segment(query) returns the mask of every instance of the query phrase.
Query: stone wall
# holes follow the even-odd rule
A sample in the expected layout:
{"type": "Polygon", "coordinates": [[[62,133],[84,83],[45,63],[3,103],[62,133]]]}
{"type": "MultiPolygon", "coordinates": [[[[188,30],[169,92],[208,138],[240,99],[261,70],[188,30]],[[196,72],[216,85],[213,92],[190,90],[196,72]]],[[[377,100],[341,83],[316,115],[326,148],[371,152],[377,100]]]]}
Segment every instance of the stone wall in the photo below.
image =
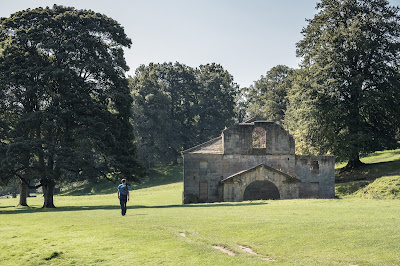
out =
{"type": "MultiPolygon", "coordinates": [[[[284,183],[274,183],[278,188],[282,198],[333,198],[335,193],[334,188],[334,156],[301,156],[295,155],[295,144],[292,136],[279,125],[273,122],[259,121],[248,123],[238,124],[223,131],[221,136],[185,151],[184,156],[184,184],[183,203],[208,202],[220,202],[228,199],[236,201],[241,199],[246,188],[249,184],[237,183],[234,187],[230,186],[225,187],[232,192],[223,191],[225,186],[220,182],[228,177],[251,169],[262,164],[275,170],[281,174],[297,178],[300,182],[296,185],[281,185],[284,183]]],[[[252,178],[256,180],[264,178],[255,172],[252,178]]]]}
{"type": "Polygon", "coordinates": [[[184,195],[190,194],[198,198],[199,198],[199,182],[208,182],[208,198],[205,202],[210,202],[223,201],[221,189],[220,181],[225,178],[241,171],[249,169],[258,165],[263,164],[287,174],[291,176],[295,176],[295,155],[247,155],[233,154],[229,155],[219,154],[209,154],[189,153],[184,156],[184,195]]]}
{"type": "Polygon", "coordinates": [[[224,201],[232,201],[234,202],[239,201],[243,201],[243,196],[248,186],[252,183],[256,181],[268,181],[275,185],[278,190],[280,195],[280,199],[299,198],[299,186],[300,180],[296,180],[296,179],[271,168],[267,167],[263,165],[260,165],[252,169],[239,173],[234,176],[229,178],[222,181],[223,185],[223,197],[224,201]]]}
{"type": "Polygon", "coordinates": [[[335,194],[335,189],[334,156],[325,155],[321,156],[314,156],[296,155],[296,177],[300,179],[302,182],[300,186],[300,198],[334,198],[335,194]]]}
{"type": "Polygon", "coordinates": [[[227,129],[223,133],[223,154],[249,154],[253,155],[276,154],[295,154],[295,145],[293,137],[279,125],[273,122],[255,122],[250,124],[239,124],[227,129]],[[265,132],[265,148],[261,148],[253,147],[252,133],[255,128],[262,128],[265,132]]]}
{"type": "Polygon", "coordinates": [[[200,182],[207,182],[208,190],[208,199],[203,202],[210,202],[222,201],[222,192],[220,186],[220,182],[223,178],[222,170],[223,166],[223,154],[189,154],[184,156],[184,203],[189,203],[202,202],[199,198],[200,182]]]}

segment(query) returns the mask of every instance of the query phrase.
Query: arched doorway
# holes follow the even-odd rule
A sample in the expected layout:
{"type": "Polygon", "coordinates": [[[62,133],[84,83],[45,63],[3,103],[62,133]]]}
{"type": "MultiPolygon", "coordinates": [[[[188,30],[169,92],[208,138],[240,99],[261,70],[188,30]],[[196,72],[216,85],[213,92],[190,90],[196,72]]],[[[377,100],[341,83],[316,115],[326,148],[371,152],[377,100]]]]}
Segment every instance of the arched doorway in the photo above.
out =
{"type": "Polygon", "coordinates": [[[278,189],[272,182],[265,180],[263,181],[255,181],[248,185],[244,191],[243,200],[261,200],[276,199],[280,199],[280,194],[278,189]]]}

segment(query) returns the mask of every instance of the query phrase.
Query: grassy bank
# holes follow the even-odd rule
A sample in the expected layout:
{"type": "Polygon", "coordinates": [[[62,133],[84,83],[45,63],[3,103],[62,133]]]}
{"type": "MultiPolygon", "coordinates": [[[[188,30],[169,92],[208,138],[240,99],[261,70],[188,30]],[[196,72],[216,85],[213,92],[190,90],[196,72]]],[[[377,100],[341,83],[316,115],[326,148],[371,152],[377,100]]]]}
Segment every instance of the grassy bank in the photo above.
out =
{"type": "Polygon", "coordinates": [[[357,169],[350,171],[342,172],[340,169],[346,165],[342,163],[336,164],[336,170],[335,174],[336,184],[336,196],[340,198],[355,198],[384,199],[400,199],[400,149],[395,150],[379,151],[360,158],[365,165],[357,169]]]}

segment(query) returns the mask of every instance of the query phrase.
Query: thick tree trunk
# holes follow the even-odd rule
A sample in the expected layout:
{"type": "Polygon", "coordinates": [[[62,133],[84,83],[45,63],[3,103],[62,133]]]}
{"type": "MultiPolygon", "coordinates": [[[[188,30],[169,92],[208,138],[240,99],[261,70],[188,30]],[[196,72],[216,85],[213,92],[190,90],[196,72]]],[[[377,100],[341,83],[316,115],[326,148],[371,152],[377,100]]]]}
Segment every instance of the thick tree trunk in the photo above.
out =
{"type": "Polygon", "coordinates": [[[27,202],[27,198],[28,186],[26,183],[21,180],[19,181],[20,187],[20,195],[19,202],[18,206],[28,206],[27,202]]]}
{"type": "Polygon", "coordinates": [[[44,203],[42,208],[55,208],[53,201],[53,197],[54,193],[55,182],[51,180],[45,179],[47,180],[42,180],[42,187],[43,191],[44,203]]]}
{"type": "Polygon", "coordinates": [[[365,165],[364,163],[360,161],[359,155],[358,153],[354,155],[353,154],[352,158],[350,158],[347,164],[344,169],[348,170],[351,169],[357,168],[362,166],[365,165]]]}

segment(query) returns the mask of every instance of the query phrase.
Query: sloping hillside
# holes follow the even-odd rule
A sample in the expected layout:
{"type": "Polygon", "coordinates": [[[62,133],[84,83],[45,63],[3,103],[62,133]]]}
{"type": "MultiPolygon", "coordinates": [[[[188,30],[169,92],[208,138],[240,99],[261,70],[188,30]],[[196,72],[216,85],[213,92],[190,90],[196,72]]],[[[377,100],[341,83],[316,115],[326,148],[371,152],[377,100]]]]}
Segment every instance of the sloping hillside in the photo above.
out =
{"type": "Polygon", "coordinates": [[[379,199],[400,199],[400,149],[392,150],[376,152],[362,158],[361,161],[365,163],[364,167],[348,172],[341,172],[341,169],[345,164],[337,164],[335,176],[336,182],[336,196],[341,198],[346,197],[368,198],[379,199]]]}

